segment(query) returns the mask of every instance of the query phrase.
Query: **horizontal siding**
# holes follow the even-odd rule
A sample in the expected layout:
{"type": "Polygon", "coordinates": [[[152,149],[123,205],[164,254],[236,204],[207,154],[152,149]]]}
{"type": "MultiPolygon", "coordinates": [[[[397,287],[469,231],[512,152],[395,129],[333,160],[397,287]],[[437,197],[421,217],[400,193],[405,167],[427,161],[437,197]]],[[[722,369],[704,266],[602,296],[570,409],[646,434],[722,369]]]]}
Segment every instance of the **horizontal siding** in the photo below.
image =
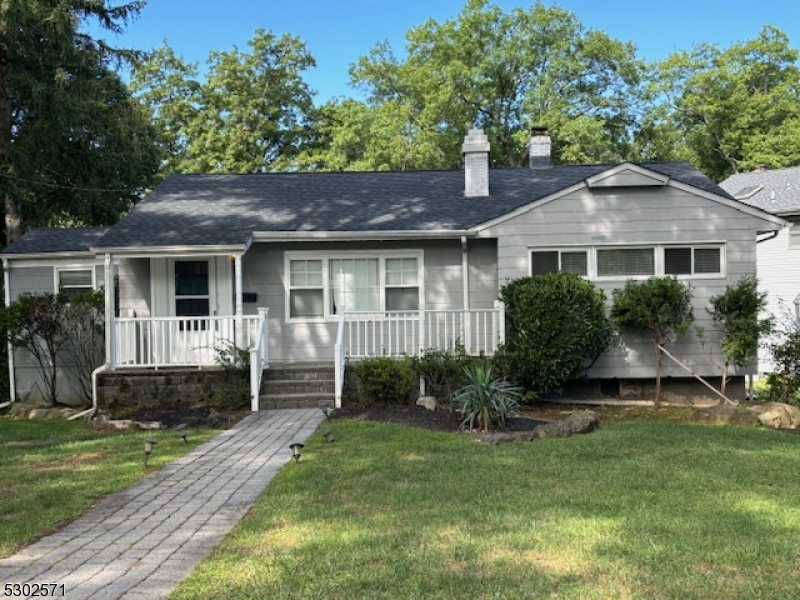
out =
{"type": "MultiPolygon", "coordinates": [[[[290,322],[286,321],[284,257],[286,252],[313,251],[321,254],[352,251],[368,253],[401,250],[424,251],[424,293],[426,308],[439,310],[463,308],[463,293],[461,267],[461,244],[457,239],[425,242],[365,242],[356,244],[344,242],[328,243],[306,243],[254,244],[243,258],[243,290],[258,293],[258,302],[244,305],[246,314],[255,314],[258,307],[269,307],[270,351],[271,361],[332,360],[336,333],[336,322],[290,322]]],[[[491,295],[496,296],[496,268],[487,255],[494,252],[493,244],[482,240],[475,248],[476,260],[481,264],[487,265],[492,274],[486,277],[476,277],[475,289],[484,304],[491,295]],[[495,291],[489,292],[492,285],[495,291]]]]}
{"type": "Polygon", "coordinates": [[[150,259],[146,258],[120,259],[118,268],[119,278],[119,305],[120,315],[126,316],[133,315],[140,317],[149,317],[151,313],[150,305],[151,299],[150,259]]]}
{"type": "MultiPolygon", "coordinates": [[[[784,323],[793,317],[795,309],[794,301],[800,294],[800,248],[789,247],[789,240],[788,229],[784,229],[774,239],[762,242],[757,245],[757,268],[760,290],[767,293],[767,311],[776,318],[777,322],[784,323]]],[[[759,372],[769,372],[774,368],[767,350],[762,348],[759,353],[759,372]]]]}
{"type": "Polygon", "coordinates": [[[14,268],[13,265],[9,272],[10,284],[10,296],[12,301],[16,300],[21,293],[53,293],[55,288],[54,271],[54,267],[46,267],[14,268]]]}
{"type": "MultiPolygon", "coordinates": [[[[486,230],[485,235],[498,238],[498,276],[500,283],[526,276],[529,272],[529,248],[537,246],[560,247],[574,245],[599,247],[616,244],[636,245],[725,242],[726,278],[687,279],[693,290],[693,305],[697,328],[703,331],[701,338],[693,331],[670,347],[677,357],[703,376],[719,376],[724,359],[719,348],[719,334],[707,311],[711,296],[721,293],[726,285],[756,272],[756,231],[763,226],[763,221],[706,198],[665,186],[658,188],[641,188],[594,190],[584,189],[526,212],[486,230]]],[[[589,377],[648,378],[655,376],[655,359],[651,343],[629,335],[622,335],[615,346],[599,359],[589,373],[589,377]]],[[[607,293],[610,306],[613,290],[623,286],[625,280],[606,280],[595,284],[607,293]]],[[[684,377],[689,375],[666,358],[663,371],[666,376],[684,377]]]]}

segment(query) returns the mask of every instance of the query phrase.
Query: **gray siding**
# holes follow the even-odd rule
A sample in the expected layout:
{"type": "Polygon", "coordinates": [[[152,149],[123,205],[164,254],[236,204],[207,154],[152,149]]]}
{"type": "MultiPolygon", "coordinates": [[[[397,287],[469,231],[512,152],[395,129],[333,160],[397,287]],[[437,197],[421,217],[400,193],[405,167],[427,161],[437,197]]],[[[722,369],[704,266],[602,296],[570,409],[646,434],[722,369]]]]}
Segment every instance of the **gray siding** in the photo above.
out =
{"type": "Polygon", "coordinates": [[[151,313],[150,305],[151,296],[150,259],[147,258],[121,259],[118,266],[119,280],[119,303],[120,315],[126,316],[132,314],[141,317],[149,317],[151,313]]]}
{"type": "MultiPolygon", "coordinates": [[[[255,314],[257,307],[268,307],[270,312],[270,358],[276,361],[332,360],[337,324],[333,321],[290,322],[286,321],[284,257],[286,252],[315,251],[320,253],[397,251],[401,250],[424,251],[424,296],[426,309],[459,309],[463,307],[463,289],[461,267],[461,243],[457,240],[414,242],[306,243],[254,244],[243,258],[243,291],[258,293],[258,303],[244,305],[246,314],[255,314]]],[[[491,306],[496,295],[496,267],[493,242],[483,240],[470,247],[470,259],[475,258],[476,265],[471,269],[470,290],[475,293],[474,307],[491,306]]]]}
{"type": "MultiPolygon", "coordinates": [[[[756,230],[763,225],[762,221],[709,199],[666,186],[659,188],[640,187],[598,190],[584,189],[548,203],[493,226],[484,232],[486,236],[498,238],[498,275],[500,284],[529,274],[529,250],[533,247],[562,247],[572,245],[601,247],[610,244],[725,243],[726,278],[690,279],[693,290],[696,323],[703,331],[701,340],[695,330],[671,346],[670,351],[703,376],[718,375],[723,358],[719,350],[719,335],[707,311],[710,297],[723,291],[726,285],[756,272],[756,230]]],[[[589,373],[590,377],[613,378],[649,378],[655,376],[655,358],[651,344],[632,336],[623,335],[616,346],[601,357],[589,373]]],[[[624,286],[625,280],[594,282],[611,298],[614,289],[624,286]]],[[[665,376],[686,377],[687,373],[667,359],[664,364],[665,376]]]]}
{"type": "Polygon", "coordinates": [[[498,275],[497,266],[497,240],[469,240],[468,245],[469,267],[469,283],[470,309],[489,309],[494,307],[494,302],[499,299],[498,275]]]}
{"type": "MultiPolygon", "coordinates": [[[[82,267],[81,260],[73,258],[62,260],[53,257],[51,266],[23,267],[23,260],[11,260],[9,272],[9,290],[11,301],[15,300],[23,293],[55,293],[55,268],[60,267],[82,267]]],[[[14,372],[17,398],[37,401],[42,399],[44,390],[39,372],[31,355],[26,350],[14,350],[14,372]]],[[[68,373],[59,368],[58,375],[58,400],[68,404],[81,402],[77,389],[73,386],[68,373]]],[[[99,287],[102,283],[102,266],[95,266],[96,276],[95,280],[99,287]]],[[[60,363],[66,366],[69,360],[65,355],[60,363]]],[[[95,262],[87,259],[84,266],[88,267],[95,262]]]]}

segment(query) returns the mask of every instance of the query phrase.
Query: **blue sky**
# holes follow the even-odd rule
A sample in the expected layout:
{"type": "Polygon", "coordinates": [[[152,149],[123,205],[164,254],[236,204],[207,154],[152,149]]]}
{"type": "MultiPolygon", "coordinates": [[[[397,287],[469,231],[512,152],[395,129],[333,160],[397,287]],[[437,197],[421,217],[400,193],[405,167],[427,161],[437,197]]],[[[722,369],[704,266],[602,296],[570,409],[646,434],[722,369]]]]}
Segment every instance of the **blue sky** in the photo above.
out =
{"type": "MultiPolygon", "coordinates": [[[[164,38],[179,55],[202,66],[211,50],[245,49],[255,30],[261,27],[277,34],[290,33],[301,38],[317,61],[317,67],[305,74],[305,79],[317,93],[317,103],[335,96],[358,95],[348,85],[348,67],[380,41],[388,40],[397,54],[402,55],[406,30],[431,18],[441,22],[456,17],[465,2],[461,0],[306,0],[292,2],[283,0],[148,0],[148,5],[122,36],[111,36],[109,41],[119,46],[147,50],[160,46],[164,38]]],[[[642,58],[655,61],[676,50],[687,49],[696,43],[711,42],[726,47],[732,43],[754,38],[765,24],[773,25],[788,33],[793,48],[800,48],[800,0],[668,0],[664,2],[648,2],[644,0],[565,0],[557,4],[576,14],[585,27],[603,30],[614,38],[635,43],[642,58]]],[[[505,10],[531,6],[531,2],[495,0],[505,10]]]]}

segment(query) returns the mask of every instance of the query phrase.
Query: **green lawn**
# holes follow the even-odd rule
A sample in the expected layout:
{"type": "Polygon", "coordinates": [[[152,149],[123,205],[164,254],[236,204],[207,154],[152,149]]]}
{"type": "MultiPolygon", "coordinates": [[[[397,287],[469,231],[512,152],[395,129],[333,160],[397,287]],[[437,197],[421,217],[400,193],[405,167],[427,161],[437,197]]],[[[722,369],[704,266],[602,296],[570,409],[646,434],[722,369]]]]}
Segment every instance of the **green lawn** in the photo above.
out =
{"type": "Polygon", "coordinates": [[[80,422],[52,421],[13,421],[0,417],[0,558],[8,556],[18,549],[81,514],[101,496],[123,489],[156,468],[174,460],[219,432],[210,430],[190,430],[186,445],[174,431],[158,431],[103,434],[93,431],[80,422]],[[145,471],[143,464],[144,439],[156,439],[158,443],[145,471]]]}
{"type": "Polygon", "coordinates": [[[519,598],[726,599],[800,599],[800,436],[763,430],[661,422],[612,424],[591,435],[513,445],[484,446],[466,437],[365,422],[334,422],[336,441],[327,445],[318,433],[306,445],[301,463],[287,465],[264,493],[250,515],[175,592],[171,599],[248,598],[358,599],[519,598]]]}

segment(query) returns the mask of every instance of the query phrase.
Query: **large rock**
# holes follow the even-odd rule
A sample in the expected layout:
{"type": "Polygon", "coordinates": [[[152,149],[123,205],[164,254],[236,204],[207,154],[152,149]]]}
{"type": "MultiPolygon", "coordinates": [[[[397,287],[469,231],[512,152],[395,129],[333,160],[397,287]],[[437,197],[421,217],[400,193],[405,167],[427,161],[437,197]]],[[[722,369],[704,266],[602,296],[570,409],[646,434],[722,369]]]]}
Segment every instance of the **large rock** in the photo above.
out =
{"type": "Polygon", "coordinates": [[[424,406],[427,410],[431,411],[435,411],[437,407],[437,403],[435,397],[431,396],[422,396],[417,400],[416,404],[420,406],[424,406]]]}
{"type": "Polygon", "coordinates": [[[788,404],[773,402],[769,402],[762,405],[755,404],[748,407],[748,410],[755,414],[759,422],[765,426],[776,429],[800,429],[800,408],[788,404]]]}
{"type": "Polygon", "coordinates": [[[483,442],[495,445],[500,443],[517,442],[522,441],[527,442],[539,438],[552,438],[567,437],[574,434],[582,434],[591,432],[599,427],[599,417],[592,411],[582,411],[571,414],[564,419],[541,425],[530,431],[514,432],[501,432],[481,435],[478,439],[483,442]]]}
{"type": "Polygon", "coordinates": [[[754,426],[758,425],[759,421],[756,414],[743,405],[727,405],[717,405],[699,409],[699,413],[703,421],[707,423],[722,425],[731,425],[754,426]]]}
{"type": "Polygon", "coordinates": [[[32,405],[25,403],[15,403],[10,407],[9,417],[13,419],[26,420],[24,419],[36,420],[66,419],[78,413],[78,409],[66,407],[44,407],[32,405]]]}

